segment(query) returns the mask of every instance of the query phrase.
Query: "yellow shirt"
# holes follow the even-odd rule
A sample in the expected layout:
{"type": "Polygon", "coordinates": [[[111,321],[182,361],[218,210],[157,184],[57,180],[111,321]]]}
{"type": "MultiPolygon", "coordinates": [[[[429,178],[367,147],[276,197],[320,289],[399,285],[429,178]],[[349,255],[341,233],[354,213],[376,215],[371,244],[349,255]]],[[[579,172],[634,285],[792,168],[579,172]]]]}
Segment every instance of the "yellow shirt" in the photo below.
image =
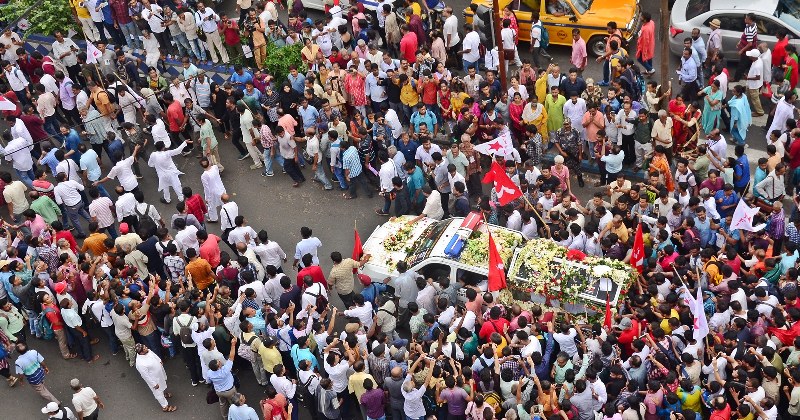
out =
{"type": "Polygon", "coordinates": [[[535,92],[539,103],[544,104],[548,91],[547,86],[548,78],[546,73],[544,73],[535,81],[535,92]]]}
{"type": "Polygon", "coordinates": [[[263,366],[265,371],[272,374],[275,366],[282,363],[282,358],[280,352],[274,347],[270,348],[263,346],[261,347],[266,350],[258,352],[261,356],[263,366]]]}
{"type": "Polygon", "coordinates": [[[453,111],[457,114],[459,114],[464,104],[464,100],[470,96],[464,92],[459,92],[451,96],[451,104],[453,111]]]}
{"type": "Polygon", "coordinates": [[[415,2],[411,4],[412,14],[416,15],[421,17],[422,15],[421,11],[421,7],[419,3],[415,2]]]}
{"type": "Polygon", "coordinates": [[[369,373],[363,372],[355,372],[349,377],[348,384],[348,393],[354,393],[357,401],[361,401],[361,397],[366,391],[363,385],[364,380],[368,378],[373,381],[373,385],[377,383],[373,377],[369,373]]]}
{"type": "Polygon", "coordinates": [[[409,82],[401,87],[400,97],[401,101],[404,105],[412,107],[416,105],[419,101],[419,95],[411,82],[409,82]]]}
{"type": "Polygon", "coordinates": [[[76,13],[79,18],[90,18],[91,16],[87,8],[82,5],[84,1],[85,0],[70,0],[70,3],[74,9],[76,13]]]}

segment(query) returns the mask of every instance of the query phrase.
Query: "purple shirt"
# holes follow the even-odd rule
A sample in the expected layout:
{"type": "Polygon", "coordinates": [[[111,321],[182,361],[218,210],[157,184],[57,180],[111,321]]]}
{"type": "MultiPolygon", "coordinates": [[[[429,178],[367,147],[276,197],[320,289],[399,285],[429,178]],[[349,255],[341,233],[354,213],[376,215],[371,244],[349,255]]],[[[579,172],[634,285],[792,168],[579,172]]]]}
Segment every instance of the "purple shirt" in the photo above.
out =
{"type": "Polygon", "coordinates": [[[386,398],[383,389],[379,388],[375,388],[365,392],[361,398],[361,404],[363,404],[365,408],[366,414],[369,418],[375,419],[383,417],[385,413],[384,407],[386,403],[386,398]]]}
{"type": "Polygon", "coordinates": [[[459,387],[451,388],[445,388],[440,393],[440,398],[448,403],[448,413],[452,415],[463,415],[466,410],[467,403],[466,399],[468,395],[464,389],[459,387]]]}

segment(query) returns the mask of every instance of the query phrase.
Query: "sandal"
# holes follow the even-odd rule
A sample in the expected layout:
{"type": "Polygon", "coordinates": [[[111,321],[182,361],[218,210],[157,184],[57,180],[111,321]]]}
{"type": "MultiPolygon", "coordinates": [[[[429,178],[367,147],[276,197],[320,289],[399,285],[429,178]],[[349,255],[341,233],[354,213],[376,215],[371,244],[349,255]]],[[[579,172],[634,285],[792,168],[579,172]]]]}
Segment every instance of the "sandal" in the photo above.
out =
{"type": "Polygon", "coordinates": [[[67,356],[63,358],[66,360],[74,359],[78,357],[77,354],[70,354],[67,356]]]}
{"type": "Polygon", "coordinates": [[[168,392],[164,392],[165,399],[166,398],[172,398],[173,395],[172,394],[168,392]]]}
{"type": "Polygon", "coordinates": [[[177,407],[175,406],[171,406],[167,405],[169,406],[162,408],[162,411],[165,412],[173,412],[177,410],[177,407]]]}
{"type": "Polygon", "coordinates": [[[99,360],[101,356],[99,354],[95,354],[88,362],[89,363],[95,362],[95,361],[99,360]]]}
{"type": "Polygon", "coordinates": [[[342,196],[344,199],[349,200],[354,198],[355,197],[350,197],[347,193],[343,193],[342,196]]]}
{"type": "Polygon", "coordinates": [[[9,387],[13,387],[18,383],[19,379],[19,377],[13,376],[8,380],[8,385],[9,387]]]}

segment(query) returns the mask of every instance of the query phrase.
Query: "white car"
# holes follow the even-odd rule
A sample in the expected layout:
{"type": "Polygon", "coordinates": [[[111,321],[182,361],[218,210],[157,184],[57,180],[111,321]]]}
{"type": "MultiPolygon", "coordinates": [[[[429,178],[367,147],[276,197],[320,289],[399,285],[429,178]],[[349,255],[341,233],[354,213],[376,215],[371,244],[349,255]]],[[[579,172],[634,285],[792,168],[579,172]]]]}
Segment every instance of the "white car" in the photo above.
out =
{"type": "MultiPolygon", "coordinates": [[[[302,0],[304,8],[307,8],[317,10],[325,10],[325,5],[333,7],[333,0],[302,0]]],[[[380,1],[368,0],[359,0],[359,2],[363,4],[366,9],[371,10],[375,10],[380,3],[380,1]]],[[[346,15],[346,10],[349,10],[349,2],[340,1],[340,7],[344,10],[346,15]]]]}
{"type": "Polygon", "coordinates": [[[785,30],[791,44],[800,49],[800,3],[792,0],[676,0],[671,11],[669,44],[671,52],[677,55],[682,53],[684,39],[691,36],[692,28],[698,28],[703,39],[707,41],[711,29],[709,25],[713,19],[719,19],[722,38],[722,52],[729,61],[739,61],[736,46],[744,30],[744,16],[752,12],[756,17],[756,25],[758,29],[758,40],[767,43],[771,49],[777,40],[775,35],[779,29],[785,30]]]}

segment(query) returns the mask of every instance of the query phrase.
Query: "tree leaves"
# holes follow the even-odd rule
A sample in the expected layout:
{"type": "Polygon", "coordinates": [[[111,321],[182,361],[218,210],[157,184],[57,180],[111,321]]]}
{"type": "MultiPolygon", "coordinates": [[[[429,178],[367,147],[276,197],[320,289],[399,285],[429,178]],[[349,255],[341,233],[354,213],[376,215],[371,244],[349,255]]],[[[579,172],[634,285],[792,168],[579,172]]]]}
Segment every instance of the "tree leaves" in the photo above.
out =
{"type": "Polygon", "coordinates": [[[32,34],[40,34],[48,36],[52,36],[55,31],[59,30],[66,33],[70,29],[78,29],[73,18],[73,10],[68,0],[14,0],[5,7],[0,8],[0,19],[7,22],[17,21],[29,8],[33,7],[25,19],[29,22],[30,26],[25,33],[26,37],[32,34]]]}

